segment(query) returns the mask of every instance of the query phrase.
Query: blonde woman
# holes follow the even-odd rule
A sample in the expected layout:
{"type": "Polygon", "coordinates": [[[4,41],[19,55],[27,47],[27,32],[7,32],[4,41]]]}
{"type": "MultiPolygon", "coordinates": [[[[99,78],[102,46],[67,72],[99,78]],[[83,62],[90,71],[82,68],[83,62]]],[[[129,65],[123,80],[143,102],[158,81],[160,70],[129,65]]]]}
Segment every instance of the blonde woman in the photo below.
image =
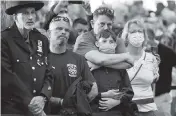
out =
{"type": "Polygon", "coordinates": [[[151,84],[152,85],[157,80],[159,76],[158,71],[159,70],[158,67],[159,62],[158,62],[156,57],[153,54],[145,52],[144,49],[143,49],[146,43],[147,39],[147,37],[145,29],[143,26],[142,21],[141,21],[137,19],[133,19],[126,23],[122,33],[122,39],[124,39],[126,46],[127,50],[131,56],[135,59],[134,65],[132,68],[128,69],[127,70],[131,83],[134,93],[133,101],[137,104],[139,112],[139,116],[155,116],[155,112],[157,109],[156,105],[154,102],[154,97],[151,84]]]}

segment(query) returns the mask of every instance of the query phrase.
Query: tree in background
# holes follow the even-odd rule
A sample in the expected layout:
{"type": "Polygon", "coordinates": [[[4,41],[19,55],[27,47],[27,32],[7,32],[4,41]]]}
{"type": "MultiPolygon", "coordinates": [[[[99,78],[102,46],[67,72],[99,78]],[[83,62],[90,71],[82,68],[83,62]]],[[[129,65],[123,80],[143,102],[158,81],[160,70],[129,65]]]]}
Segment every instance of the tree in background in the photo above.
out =
{"type": "Polygon", "coordinates": [[[5,11],[7,7],[8,7],[12,6],[10,2],[11,1],[7,1],[3,0],[2,2],[1,0],[1,30],[3,30],[12,25],[13,23],[13,17],[8,15],[6,15],[5,11]]]}

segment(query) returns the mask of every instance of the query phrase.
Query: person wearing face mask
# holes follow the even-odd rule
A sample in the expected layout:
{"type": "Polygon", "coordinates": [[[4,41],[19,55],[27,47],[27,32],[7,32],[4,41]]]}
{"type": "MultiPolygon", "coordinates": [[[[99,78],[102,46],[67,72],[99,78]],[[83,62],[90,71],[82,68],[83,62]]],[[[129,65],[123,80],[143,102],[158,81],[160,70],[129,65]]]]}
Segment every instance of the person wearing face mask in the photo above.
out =
{"type": "MultiPolygon", "coordinates": [[[[92,73],[96,80],[98,86],[98,90],[99,94],[91,103],[91,107],[93,111],[93,116],[100,116],[98,115],[105,116],[122,116],[121,108],[123,104],[128,104],[128,103],[132,98],[134,94],[131,86],[127,72],[125,69],[115,69],[102,66],[94,70],[92,70],[92,73]]],[[[97,40],[95,43],[95,44],[99,50],[101,52],[105,54],[115,54],[115,49],[117,45],[116,40],[116,38],[115,34],[111,31],[107,30],[103,30],[97,36],[97,40]]],[[[92,63],[90,62],[88,61],[88,63],[92,63]]]]}
{"type": "Polygon", "coordinates": [[[158,80],[159,74],[159,62],[155,56],[153,54],[145,52],[143,48],[147,39],[147,37],[145,29],[142,24],[142,21],[141,21],[137,19],[133,19],[133,20],[128,21],[124,27],[121,38],[125,40],[125,43],[127,47],[127,50],[132,56],[135,60],[134,65],[132,68],[128,69],[127,70],[130,80],[134,92],[134,96],[132,100],[137,104],[139,112],[139,116],[154,116],[156,115],[155,112],[157,109],[157,107],[155,103],[154,102],[154,97],[152,89],[152,84],[158,80]]]}
{"type": "Polygon", "coordinates": [[[93,19],[91,22],[91,24],[93,28],[94,29],[90,31],[83,34],[77,38],[75,43],[73,51],[83,56],[89,61],[93,64],[94,64],[92,68],[97,68],[95,67],[103,66],[112,68],[117,69],[126,69],[132,66],[133,64],[133,60],[129,54],[127,53],[123,53],[125,52],[125,48],[123,40],[118,38],[116,43],[118,44],[115,51],[116,51],[116,54],[107,54],[100,52],[99,51],[97,47],[95,46],[96,36],[103,30],[107,30],[105,29],[112,30],[112,28],[114,17],[114,11],[110,8],[104,5],[102,5],[94,11],[93,15],[93,19]]]}

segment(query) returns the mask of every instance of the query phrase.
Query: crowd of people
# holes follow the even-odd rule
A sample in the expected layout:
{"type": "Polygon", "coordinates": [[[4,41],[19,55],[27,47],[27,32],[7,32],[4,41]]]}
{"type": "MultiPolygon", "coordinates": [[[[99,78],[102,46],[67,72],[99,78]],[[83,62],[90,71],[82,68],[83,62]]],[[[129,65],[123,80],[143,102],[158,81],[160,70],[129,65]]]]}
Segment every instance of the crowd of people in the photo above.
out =
{"type": "MultiPolygon", "coordinates": [[[[1,67],[2,71],[1,84],[2,89],[1,100],[1,114],[19,114],[33,116],[45,116],[50,114],[54,115],[85,116],[172,116],[176,115],[176,105],[172,101],[176,101],[176,97],[171,97],[170,92],[175,86],[171,86],[172,80],[172,68],[176,66],[176,7],[170,9],[158,2],[156,12],[151,11],[145,16],[141,10],[135,15],[133,14],[124,16],[124,24],[116,24],[116,16],[113,8],[108,5],[104,4],[98,7],[92,14],[88,13],[86,19],[82,18],[77,18],[73,20],[68,13],[68,7],[70,3],[82,5],[82,1],[70,2],[61,0],[55,3],[45,15],[45,21],[41,23],[36,12],[40,11],[44,4],[42,1],[9,1],[13,4],[5,11],[7,15],[13,16],[14,24],[1,32],[1,67]],[[165,16],[167,13],[172,14],[171,18],[165,16]]],[[[90,7],[83,5],[86,11],[90,13],[90,7]]],[[[137,8],[141,8],[141,2],[136,2],[137,8]]]]}

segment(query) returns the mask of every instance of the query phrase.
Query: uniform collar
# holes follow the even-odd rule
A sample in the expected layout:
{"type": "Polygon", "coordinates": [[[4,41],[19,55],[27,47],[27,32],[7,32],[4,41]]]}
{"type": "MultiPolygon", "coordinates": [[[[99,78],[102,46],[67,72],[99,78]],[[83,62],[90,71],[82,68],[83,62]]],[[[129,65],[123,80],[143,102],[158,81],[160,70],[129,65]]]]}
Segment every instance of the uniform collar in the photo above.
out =
{"type": "Polygon", "coordinates": [[[10,35],[11,35],[15,42],[17,44],[26,51],[30,53],[31,52],[28,47],[26,43],[25,44],[25,40],[19,31],[15,23],[14,23],[12,27],[10,27],[11,31],[10,35]]]}
{"type": "MultiPolygon", "coordinates": [[[[13,30],[14,33],[11,34],[15,37],[22,37],[21,33],[20,33],[18,28],[15,22],[14,23],[11,27],[8,27],[12,30],[13,30]]],[[[29,32],[35,32],[39,33],[40,32],[36,29],[34,28],[29,32]]]]}
{"type": "Polygon", "coordinates": [[[12,31],[11,36],[17,38],[23,38],[16,25],[16,23],[14,23],[10,28],[12,31]]]}

